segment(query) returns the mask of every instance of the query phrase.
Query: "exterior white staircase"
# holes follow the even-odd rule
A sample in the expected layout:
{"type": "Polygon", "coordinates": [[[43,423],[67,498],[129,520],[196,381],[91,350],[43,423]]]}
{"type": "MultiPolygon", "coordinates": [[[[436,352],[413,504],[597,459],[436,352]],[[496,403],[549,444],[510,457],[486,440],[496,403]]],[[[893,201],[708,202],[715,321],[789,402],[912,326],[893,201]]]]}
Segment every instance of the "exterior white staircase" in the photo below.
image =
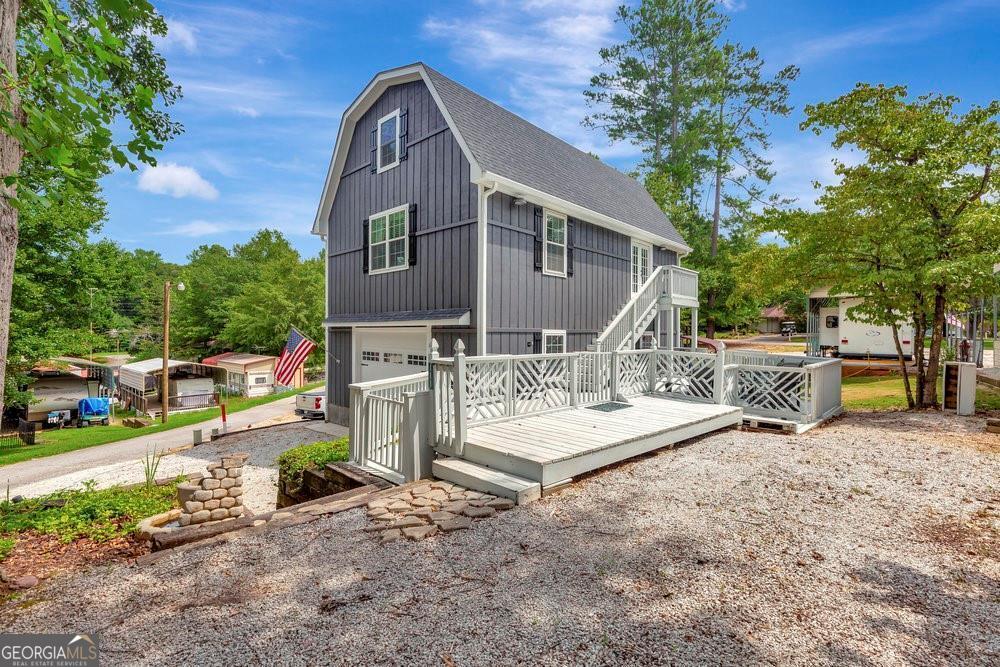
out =
{"type": "Polygon", "coordinates": [[[698,272],[676,266],[660,266],[655,268],[649,277],[587,349],[591,351],[605,352],[632,349],[661,310],[668,310],[679,307],[698,308],[698,272]]]}

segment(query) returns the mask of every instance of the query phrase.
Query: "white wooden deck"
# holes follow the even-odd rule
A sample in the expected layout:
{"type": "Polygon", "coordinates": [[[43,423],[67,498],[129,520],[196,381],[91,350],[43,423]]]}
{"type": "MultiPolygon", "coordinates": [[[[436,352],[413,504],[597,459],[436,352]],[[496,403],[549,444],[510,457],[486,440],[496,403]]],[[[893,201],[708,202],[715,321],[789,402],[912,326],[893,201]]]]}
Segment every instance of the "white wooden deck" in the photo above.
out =
{"type": "Polygon", "coordinates": [[[640,395],[630,399],[630,407],[610,412],[603,412],[587,407],[562,410],[476,426],[469,429],[462,457],[469,461],[538,482],[544,488],[597,468],[723,428],[738,425],[742,419],[742,409],[732,406],[693,402],[654,395],[640,395]]]}

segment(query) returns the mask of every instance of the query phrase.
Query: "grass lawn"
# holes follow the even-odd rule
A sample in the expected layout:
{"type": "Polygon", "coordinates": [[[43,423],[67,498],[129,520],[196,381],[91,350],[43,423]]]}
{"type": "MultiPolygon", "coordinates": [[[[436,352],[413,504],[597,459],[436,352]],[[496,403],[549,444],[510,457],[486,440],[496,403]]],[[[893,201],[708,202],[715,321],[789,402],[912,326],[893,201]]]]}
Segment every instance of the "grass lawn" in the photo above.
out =
{"type": "MultiPolygon", "coordinates": [[[[994,340],[989,338],[984,338],[984,350],[994,350],[994,340]]],[[[929,348],[931,343],[931,337],[924,337],[924,344],[926,348],[929,348]]]]}
{"type": "MultiPolygon", "coordinates": [[[[882,377],[857,377],[844,379],[842,385],[842,401],[845,409],[880,410],[907,409],[903,379],[895,376],[884,376],[882,377]]],[[[1000,410],[1000,391],[979,384],[977,391],[977,410],[1000,410]]]]}
{"type": "MultiPolygon", "coordinates": [[[[0,466],[109,443],[187,426],[219,417],[222,411],[218,407],[209,409],[169,414],[167,423],[156,422],[149,427],[141,428],[132,428],[120,425],[96,426],[38,432],[38,444],[0,451],[0,466]]],[[[226,400],[227,412],[230,414],[285,398],[300,392],[313,389],[324,384],[320,382],[307,385],[300,390],[250,398],[234,397],[226,400]]]]}

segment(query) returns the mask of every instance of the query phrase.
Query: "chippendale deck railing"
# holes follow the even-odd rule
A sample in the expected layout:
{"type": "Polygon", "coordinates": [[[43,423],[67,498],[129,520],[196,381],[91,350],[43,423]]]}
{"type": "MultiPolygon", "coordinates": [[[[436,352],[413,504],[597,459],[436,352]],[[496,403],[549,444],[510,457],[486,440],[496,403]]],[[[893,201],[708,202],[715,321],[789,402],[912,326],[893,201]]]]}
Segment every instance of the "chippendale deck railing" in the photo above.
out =
{"type": "Polygon", "coordinates": [[[429,463],[420,443],[428,443],[439,452],[461,457],[468,430],[482,424],[580,406],[619,401],[641,394],[658,394],[694,401],[721,403],[742,407],[748,415],[780,418],[805,424],[830,416],[840,409],[840,361],[721,350],[717,353],[656,349],[529,355],[493,355],[466,357],[462,340],[458,340],[452,358],[439,358],[436,341],[432,341],[427,372],[400,378],[351,385],[351,458],[402,481],[421,477],[429,463]]]}

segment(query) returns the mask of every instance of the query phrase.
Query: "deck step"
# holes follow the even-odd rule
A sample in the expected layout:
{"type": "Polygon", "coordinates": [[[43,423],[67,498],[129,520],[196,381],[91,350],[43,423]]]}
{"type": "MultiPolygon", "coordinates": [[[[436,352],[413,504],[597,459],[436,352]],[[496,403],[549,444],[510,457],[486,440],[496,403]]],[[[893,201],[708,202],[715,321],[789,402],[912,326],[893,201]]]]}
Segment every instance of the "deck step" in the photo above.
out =
{"type": "Polygon", "coordinates": [[[460,459],[448,458],[434,460],[432,467],[434,476],[470,489],[510,499],[519,505],[528,503],[538,499],[541,495],[541,487],[539,483],[460,459]]]}

